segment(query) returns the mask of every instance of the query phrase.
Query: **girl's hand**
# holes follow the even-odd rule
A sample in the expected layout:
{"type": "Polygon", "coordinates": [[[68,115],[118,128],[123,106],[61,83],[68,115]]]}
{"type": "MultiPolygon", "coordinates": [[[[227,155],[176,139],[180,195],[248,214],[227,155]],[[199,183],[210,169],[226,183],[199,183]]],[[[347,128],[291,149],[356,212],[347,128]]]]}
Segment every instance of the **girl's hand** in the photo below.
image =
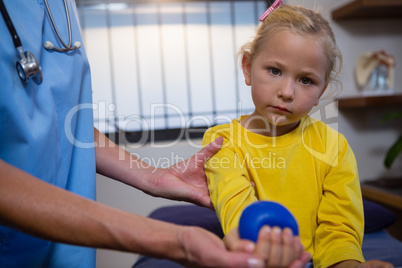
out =
{"type": "Polygon", "coordinates": [[[227,248],[232,251],[254,252],[255,255],[265,260],[265,267],[280,267],[303,268],[310,261],[311,257],[310,253],[306,252],[303,252],[303,247],[298,236],[293,236],[292,232],[288,227],[283,230],[277,227],[272,228],[265,226],[260,231],[257,243],[257,245],[248,240],[241,240],[238,233],[238,229],[234,229],[226,235],[224,241],[227,248]]]}
{"type": "Polygon", "coordinates": [[[240,252],[252,253],[255,251],[256,245],[256,244],[249,240],[241,239],[239,236],[238,228],[236,228],[232,230],[223,238],[226,248],[231,251],[240,252]]]}
{"type": "Polygon", "coordinates": [[[357,266],[360,268],[393,268],[394,266],[390,263],[377,260],[371,260],[373,261],[369,261],[362,263],[361,263],[357,266]]]}
{"type": "Polygon", "coordinates": [[[266,260],[266,267],[290,267],[294,268],[299,267],[303,267],[310,261],[311,257],[310,253],[306,252],[303,252],[304,249],[298,236],[294,236],[290,228],[281,229],[277,227],[272,228],[268,226],[264,226],[259,233],[257,244],[255,251],[256,255],[266,260]]]}
{"type": "Polygon", "coordinates": [[[330,267],[331,268],[393,268],[394,266],[390,263],[377,260],[373,260],[362,263],[352,260],[348,260],[336,264],[330,267]]]}

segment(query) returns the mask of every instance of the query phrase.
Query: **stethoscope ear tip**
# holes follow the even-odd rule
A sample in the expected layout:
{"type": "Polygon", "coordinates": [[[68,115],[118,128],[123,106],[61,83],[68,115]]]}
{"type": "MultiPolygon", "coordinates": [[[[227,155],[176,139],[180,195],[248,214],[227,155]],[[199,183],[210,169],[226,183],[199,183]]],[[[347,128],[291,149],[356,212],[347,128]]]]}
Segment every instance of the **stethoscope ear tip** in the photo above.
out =
{"type": "Polygon", "coordinates": [[[49,41],[46,41],[44,44],[45,49],[49,50],[53,50],[61,52],[66,52],[78,49],[81,47],[81,43],[82,42],[76,41],[72,47],[69,45],[64,48],[59,48],[55,47],[53,43],[49,41]]]}
{"type": "Polygon", "coordinates": [[[47,40],[44,44],[44,47],[49,50],[55,49],[54,48],[54,46],[52,42],[48,41],[47,40]]]}
{"type": "Polygon", "coordinates": [[[75,42],[73,47],[76,47],[74,48],[79,49],[81,46],[81,42],[77,41],[75,42]]]}

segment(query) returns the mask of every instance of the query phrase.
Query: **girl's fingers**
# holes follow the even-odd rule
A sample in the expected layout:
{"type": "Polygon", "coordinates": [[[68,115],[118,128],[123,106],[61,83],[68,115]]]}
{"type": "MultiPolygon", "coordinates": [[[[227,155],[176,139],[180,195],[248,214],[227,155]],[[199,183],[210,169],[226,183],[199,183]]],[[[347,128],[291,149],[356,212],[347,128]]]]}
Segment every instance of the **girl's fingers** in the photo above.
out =
{"type": "Polygon", "coordinates": [[[257,244],[256,246],[255,253],[258,257],[268,260],[271,247],[271,228],[268,226],[263,226],[259,232],[257,244]]]}
{"type": "Polygon", "coordinates": [[[264,259],[267,267],[285,267],[300,268],[308,262],[311,257],[310,253],[303,253],[304,249],[298,236],[294,236],[292,231],[289,227],[283,230],[278,227],[274,227],[264,226],[260,231],[254,253],[260,258],[264,259]]]}
{"type": "Polygon", "coordinates": [[[224,238],[225,247],[231,251],[239,252],[252,253],[253,253],[255,249],[255,245],[252,241],[244,240],[240,239],[238,232],[238,229],[234,229],[228,233],[224,238]]]}
{"type": "Polygon", "coordinates": [[[238,243],[233,247],[232,251],[248,253],[253,253],[255,249],[255,244],[253,242],[249,241],[247,241],[243,240],[238,243]]]}
{"type": "Polygon", "coordinates": [[[281,267],[288,267],[296,258],[294,243],[295,238],[291,229],[287,228],[285,228],[282,233],[282,245],[283,251],[282,256],[281,267]]]}
{"type": "Polygon", "coordinates": [[[280,228],[278,227],[273,227],[271,233],[271,247],[268,264],[269,267],[281,267],[282,255],[283,255],[282,244],[282,232],[280,228]]]}
{"type": "Polygon", "coordinates": [[[308,252],[303,252],[300,258],[300,259],[303,263],[303,267],[304,267],[308,264],[306,263],[309,263],[312,257],[310,253],[308,252]]]}
{"type": "Polygon", "coordinates": [[[302,268],[306,267],[307,263],[311,260],[311,254],[308,252],[303,252],[299,259],[298,259],[291,264],[288,268],[302,268]]]}
{"type": "Polygon", "coordinates": [[[304,252],[304,248],[302,244],[301,243],[299,236],[295,236],[294,238],[293,245],[294,247],[295,259],[299,259],[303,253],[304,252]]]}

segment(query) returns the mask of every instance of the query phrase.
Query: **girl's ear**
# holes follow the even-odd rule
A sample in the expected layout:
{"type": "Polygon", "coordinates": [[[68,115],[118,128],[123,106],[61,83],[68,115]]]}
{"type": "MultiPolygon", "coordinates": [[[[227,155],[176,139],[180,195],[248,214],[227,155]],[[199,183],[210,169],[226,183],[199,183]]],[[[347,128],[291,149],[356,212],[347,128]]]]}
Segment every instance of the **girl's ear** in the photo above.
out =
{"type": "Polygon", "coordinates": [[[245,53],[244,53],[242,57],[242,69],[245,79],[245,81],[246,85],[250,86],[251,84],[251,59],[249,54],[245,53]]]}
{"type": "Polygon", "coordinates": [[[321,97],[324,93],[326,91],[328,84],[328,82],[324,87],[322,91],[318,97],[314,105],[315,106],[317,106],[319,103],[321,97]]]}

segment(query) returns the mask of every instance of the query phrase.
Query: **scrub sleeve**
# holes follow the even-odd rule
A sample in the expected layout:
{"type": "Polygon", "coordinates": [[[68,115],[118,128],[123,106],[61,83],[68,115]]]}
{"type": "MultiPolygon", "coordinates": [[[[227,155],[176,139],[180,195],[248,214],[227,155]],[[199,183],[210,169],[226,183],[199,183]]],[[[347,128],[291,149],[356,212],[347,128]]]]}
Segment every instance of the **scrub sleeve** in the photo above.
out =
{"type": "MultiPolygon", "coordinates": [[[[96,172],[95,161],[91,79],[89,66],[84,48],[66,53],[47,51],[43,48],[43,43],[49,40],[57,46],[61,46],[54,32],[44,4],[42,0],[3,0],[7,10],[21,40],[24,51],[31,51],[41,64],[43,75],[43,84],[37,85],[31,81],[24,87],[15,68],[18,57],[10,35],[3,19],[0,19],[0,33],[1,37],[0,48],[0,159],[35,176],[44,181],[90,199],[95,199],[95,178],[96,172]]],[[[0,268],[17,267],[55,267],[95,267],[95,249],[66,245],[38,239],[4,226],[0,226],[0,268]]],[[[68,42],[68,31],[64,5],[64,1],[48,1],[61,36],[68,42]]],[[[75,5],[72,0],[68,0],[72,27],[73,41],[82,41],[75,5]]]]}

